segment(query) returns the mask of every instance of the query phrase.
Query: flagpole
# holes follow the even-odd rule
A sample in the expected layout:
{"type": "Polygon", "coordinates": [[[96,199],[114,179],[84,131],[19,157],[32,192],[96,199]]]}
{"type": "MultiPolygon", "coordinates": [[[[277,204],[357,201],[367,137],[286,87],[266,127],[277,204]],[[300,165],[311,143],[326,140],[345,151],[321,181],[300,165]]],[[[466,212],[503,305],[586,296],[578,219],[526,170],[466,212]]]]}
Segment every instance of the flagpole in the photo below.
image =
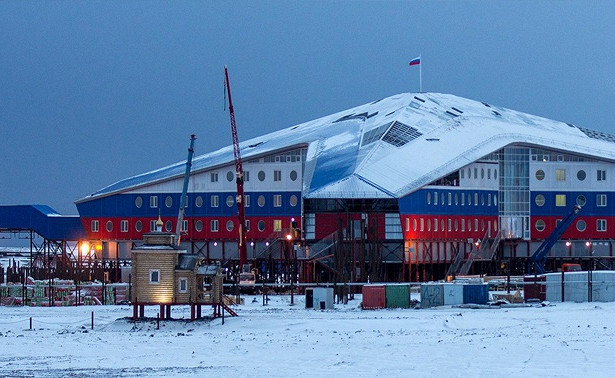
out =
{"type": "Polygon", "coordinates": [[[419,66],[420,78],[420,85],[419,92],[423,93],[422,92],[422,59],[422,54],[419,55],[420,62],[419,66]]]}

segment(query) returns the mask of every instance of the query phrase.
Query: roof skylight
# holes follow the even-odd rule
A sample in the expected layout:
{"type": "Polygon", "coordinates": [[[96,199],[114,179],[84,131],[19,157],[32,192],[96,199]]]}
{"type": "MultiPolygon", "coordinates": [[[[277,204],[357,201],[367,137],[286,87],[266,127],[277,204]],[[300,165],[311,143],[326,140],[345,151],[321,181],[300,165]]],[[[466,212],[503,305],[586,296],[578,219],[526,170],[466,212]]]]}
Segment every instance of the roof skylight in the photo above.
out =
{"type": "Polygon", "coordinates": [[[423,135],[416,128],[409,126],[397,121],[396,120],[384,136],[383,136],[382,140],[395,146],[400,147],[417,138],[423,135]]]}

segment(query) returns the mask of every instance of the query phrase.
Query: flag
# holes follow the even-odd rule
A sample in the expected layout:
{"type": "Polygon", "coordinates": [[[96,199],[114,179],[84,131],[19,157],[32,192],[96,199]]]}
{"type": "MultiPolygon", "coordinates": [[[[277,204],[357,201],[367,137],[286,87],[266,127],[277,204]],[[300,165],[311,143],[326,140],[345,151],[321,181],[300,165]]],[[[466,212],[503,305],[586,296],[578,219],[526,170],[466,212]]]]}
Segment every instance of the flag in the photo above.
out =
{"type": "Polygon", "coordinates": [[[419,57],[421,56],[417,57],[413,59],[409,62],[409,66],[417,65],[421,65],[420,64],[421,57],[419,57]]]}

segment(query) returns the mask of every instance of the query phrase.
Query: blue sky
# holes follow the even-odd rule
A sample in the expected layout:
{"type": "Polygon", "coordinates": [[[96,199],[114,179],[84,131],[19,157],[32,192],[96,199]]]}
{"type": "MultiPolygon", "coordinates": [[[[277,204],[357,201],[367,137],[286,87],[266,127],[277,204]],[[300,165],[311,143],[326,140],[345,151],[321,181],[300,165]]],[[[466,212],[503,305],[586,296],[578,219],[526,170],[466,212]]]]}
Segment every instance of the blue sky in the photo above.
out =
{"type": "Polygon", "coordinates": [[[76,214],[73,202],[115,181],[186,159],[190,133],[198,136],[194,150],[197,155],[231,144],[228,112],[223,109],[223,66],[228,64],[240,141],[398,93],[418,91],[418,68],[408,66],[408,61],[422,53],[423,90],[453,94],[615,134],[612,111],[615,100],[615,2],[607,1],[301,1],[85,1],[4,1],[0,5],[0,204],[47,204],[64,214],[76,214]]]}

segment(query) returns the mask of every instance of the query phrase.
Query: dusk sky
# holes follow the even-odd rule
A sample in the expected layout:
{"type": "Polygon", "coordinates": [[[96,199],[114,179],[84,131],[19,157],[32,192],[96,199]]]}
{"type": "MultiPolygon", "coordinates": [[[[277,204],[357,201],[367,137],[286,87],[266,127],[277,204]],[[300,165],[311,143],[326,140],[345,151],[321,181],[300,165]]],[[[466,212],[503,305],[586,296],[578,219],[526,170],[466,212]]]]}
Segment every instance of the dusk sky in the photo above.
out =
{"type": "Polygon", "coordinates": [[[223,66],[228,65],[240,141],[399,93],[419,91],[419,68],[407,63],[422,53],[423,91],[448,93],[614,134],[613,112],[615,101],[615,1],[151,1],[24,1],[2,0],[0,4],[0,204],[47,204],[63,214],[77,214],[74,201],[122,179],[186,159],[190,133],[197,134],[196,156],[231,144],[229,116],[223,105],[223,66]]]}

